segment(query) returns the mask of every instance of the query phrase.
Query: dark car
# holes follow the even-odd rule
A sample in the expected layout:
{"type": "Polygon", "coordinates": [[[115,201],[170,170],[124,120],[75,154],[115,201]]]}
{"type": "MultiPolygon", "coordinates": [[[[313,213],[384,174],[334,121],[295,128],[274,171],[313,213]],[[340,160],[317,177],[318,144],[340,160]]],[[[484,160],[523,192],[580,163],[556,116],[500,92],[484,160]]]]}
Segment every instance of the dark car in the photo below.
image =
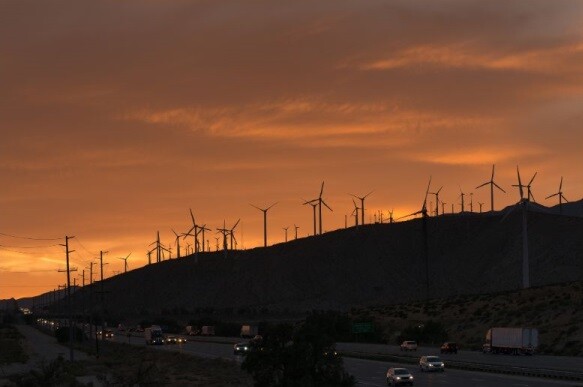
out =
{"type": "Polygon", "coordinates": [[[234,346],[234,354],[237,355],[244,355],[254,350],[255,349],[252,343],[248,342],[239,342],[241,343],[236,343],[234,346]]]}
{"type": "Polygon", "coordinates": [[[456,343],[454,342],[446,342],[441,346],[440,350],[442,354],[453,353],[453,354],[457,354],[458,350],[458,347],[456,343]]]}

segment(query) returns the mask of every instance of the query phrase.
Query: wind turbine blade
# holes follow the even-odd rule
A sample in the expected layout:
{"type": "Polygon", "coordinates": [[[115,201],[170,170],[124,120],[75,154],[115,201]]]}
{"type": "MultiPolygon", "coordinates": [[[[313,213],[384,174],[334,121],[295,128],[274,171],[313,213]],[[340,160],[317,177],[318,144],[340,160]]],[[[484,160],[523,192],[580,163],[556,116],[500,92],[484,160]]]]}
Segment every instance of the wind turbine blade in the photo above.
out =
{"type": "Polygon", "coordinates": [[[354,199],[352,199],[353,203],[353,204],[356,210],[358,208],[356,203],[354,199]]]}
{"type": "Polygon", "coordinates": [[[432,178],[431,176],[430,176],[424,199],[422,207],[422,211],[425,210],[426,210],[426,206],[427,198],[429,191],[432,178]]]}
{"type": "Polygon", "coordinates": [[[324,200],[322,200],[322,204],[323,204],[331,211],[333,211],[327,204],[324,200]]]}
{"type": "Polygon", "coordinates": [[[261,211],[262,211],[264,210],[250,203],[251,206],[261,211]]]}
{"type": "Polygon", "coordinates": [[[552,198],[552,197],[560,195],[558,194],[560,193],[557,193],[550,195],[544,198],[547,199],[552,198]]]}
{"type": "Polygon", "coordinates": [[[323,180],[321,187],[321,192],[320,190],[319,198],[321,198],[323,193],[324,186],[324,182],[323,180]]]}
{"type": "Polygon", "coordinates": [[[441,186],[436,193],[436,195],[439,194],[443,187],[444,186],[441,186]]]}
{"type": "Polygon", "coordinates": [[[560,192],[562,188],[563,178],[563,177],[561,177],[559,188],[559,190],[560,192]]]}
{"type": "Polygon", "coordinates": [[[537,174],[537,172],[535,172],[533,176],[527,186],[530,187],[531,184],[535,178],[537,174]]]}
{"type": "Polygon", "coordinates": [[[475,188],[476,189],[480,188],[491,183],[492,182],[486,182],[480,185],[475,188]]]}
{"type": "Polygon", "coordinates": [[[518,184],[520,195],[521,201],[524,197],[523,188],[523,184],[522,186],[519,170],[519,168],[517,165],[517,170],[518,184]]]}
{"type": "Polygon", "coordinates": [[[565,202],[569,202],[566,198],[565,196],[564,198],[564,196],[561,192],[561,196],[565,202]]]}
{"type": "Polygon", "coordinates": [[[240,219],[238,219],[234,226],[231,228],[231,232],[232,231],[236,228],[240,221],[240,219]]]}
{"type": "Polygon", "coordinates": [[[530,189],[528,191],[529,198],[528,196],[529,200],[532,199],[532,201],[536,203],[536,201],[533,194],[532,193],[530,189]]]}
{"type": "Polygon", "coordinates": [[[495,166],[493,163],[492,170],[491,180],[493,183],[494,177],[495,166]]]}
{"type": "Polygon", "coordinates": [[[277,202],[274,203],[265,210],[267,211],[273,207],[277,204],[279,203],[277,202]]]}
{"type": "Polygon", "coordinates": [[[491,183],[503,192],[506,193],[504,189],[503,189],[498,185],[494,182],[491,183]]]}
{"type": "Polygon", "coordinates": [[[177,239],[179,237],[175,230],[171,228],[172,232],[176,235],[177,239]]]}
{"type": "Polygon", "coordinates": [[[192,221],[193,225],[197,224],[195,222],[195,219],[192,211],[189,207],[190,214],[192,221]]]}
{"type": "Polygon", "coordinates": [[[363,199],[364,199],[374,192],[374,191],[375,190],[371,191],[364,196],[363,199]]]}
{"type": "Polygon", "coordinates": [[[129,253],[126,257],[125,259],[127,260],[132,253],[129,253]]]}
{"type": "Polygon", "coordinates": [[[419,211],[397,218],[397,220],[405,218],[412,216],[419,215],[417,214],[421,214],[424,212],[422,211],[419,211]]]}

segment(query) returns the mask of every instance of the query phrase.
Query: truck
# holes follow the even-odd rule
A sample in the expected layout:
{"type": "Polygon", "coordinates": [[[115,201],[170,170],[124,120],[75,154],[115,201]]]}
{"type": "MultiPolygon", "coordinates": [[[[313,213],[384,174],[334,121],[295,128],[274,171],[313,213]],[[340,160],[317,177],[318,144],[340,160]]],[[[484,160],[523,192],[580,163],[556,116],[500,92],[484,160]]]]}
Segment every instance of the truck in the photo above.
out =
{"type": "Polygon", "coordinates": [[[483,346],[483,352],[496,354],[498,353],[520,355],[520,354],[531,355],[535,352],[538,346],[538,329],[530,327],[492,327],[486,333],[485,342],[483,346]]]}
{"type": "Polygon", "coordinates": [[[145,341],[147,345],[160,345],[164,344],[164,340],[163,333],[161,327],[156,325],[152,325],[151,327],[147,327],[144,331],[144,335],[145,341]]]}
{"type": "Polygon", "coordinates": [[[243,338],[253,338],[258,335],[258,326],[254,325],[243,325],[241,326],[240,337],[243,338]]]}
{"type": "Polygon", "coordinates": [[[215,327],[213,326],[202,326],[201,331],[201,335],[204,336],[214,336],[215,334],[215,327]]]}
{"type": "Polygon", "coordinates": [[[185,330],[187,335],[192,336],[198,335],[200,332],[197,327],[188,325],[190,326],[186,326],[185,330]]]}

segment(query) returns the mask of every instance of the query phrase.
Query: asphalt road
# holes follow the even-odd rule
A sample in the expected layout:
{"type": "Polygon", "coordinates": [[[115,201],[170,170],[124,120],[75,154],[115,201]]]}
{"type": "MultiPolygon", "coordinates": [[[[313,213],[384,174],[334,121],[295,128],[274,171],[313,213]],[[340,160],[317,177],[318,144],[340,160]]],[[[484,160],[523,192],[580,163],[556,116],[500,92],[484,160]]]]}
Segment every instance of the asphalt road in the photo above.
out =
{"type": "Polygon", "coordinates": [[[400,351],[399,346],[379,344],[353,343],[337,343],[336,348],[340,351],[344,351],[365,352],[369,354],[390,354],[402,356],[412,356],[417,358],[423,355],[439,355],[446,361],[449,359],[454,360],[485,364],[503,365],[525,367],[530,367],[540,369],[549,369],[579,371],[583,370],[583,357],[553,356],[537,355],[531,356],[517,356],[497,354],[487,354],[477,351],[459,351],[458,354],[440,354],[439,348],[427,347],[419,347],[417,351],[400,351]]]}
{"type": "MultiPolygon", "coordinates": [[[[421,372],[417,366],[404,366],[411,372],[415,379],[415,386],[427,386],[434,387],[438,386],[467,387],[536,387],[559,386],[583,386],[575,382],[553,380],[538,378],[532,378],[508,375],[474,372],[459,370],[447,370],[444,372],[421,372]]],[[[403,367],[403,364],[348,358],[344,358],[345,370],[355,376],[360,386],[386,386],[386,372],[389,367],[403,367]]]]}
{"type": "MultiPolygon", "coordinates": [[[[556,386],[583,387],[583,384],[577,382],[556,380],[477,372],[449,369],[442,373],[434,373],[420,372],[417,366],[405,366],[411,371],[415,378],[415,386],[427,386],[434,387],[438,386],[467,387],[539,387],[556,386]]],[[[403,367],[403,364],[350,358],[344,358],[345,370],[355,376],[360,386],[386,386],[385,374],[389,367],[403,367]]],[[[190,341],[184,344],[179,344],[152,346],[154,350],[166,350],[183,352],[206,358],[222,358],[242,362],[243,356],[233,355],[233,345],[207,342],[190,341]]],[[[132,337],[132,344],[145,345],[142,337],[132,337]]],[[[123,341],[118,335],[115,341],[123,341]]]]}

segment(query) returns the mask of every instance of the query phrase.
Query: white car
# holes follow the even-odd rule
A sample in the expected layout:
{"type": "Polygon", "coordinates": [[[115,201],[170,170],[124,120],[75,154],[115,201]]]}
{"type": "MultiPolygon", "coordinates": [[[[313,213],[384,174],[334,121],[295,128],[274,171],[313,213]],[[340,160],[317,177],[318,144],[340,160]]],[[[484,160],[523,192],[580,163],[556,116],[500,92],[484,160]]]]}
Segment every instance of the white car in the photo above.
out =
{"type": "Polygon", "coordinates": [[[417,349],[417,345],[416,341],[403,341],[400,346],[400,350],[403,351],[416,351],[417,349]]]}
{"type": "Polygon", "coordinates": [[[389,368],[386,374],[386,379],[387,385],[391,386],[404,385],[413,385],[414,379],[413,375],[405,368],[389,368]]]}
{"type": "Polygon", "coordinates": [[[445,366],[443,361],[437,356],[422,356],[419,362],[419,366],[421,371],[439,371],[443,372],[445,368],[443,367],[445,366]]]}

